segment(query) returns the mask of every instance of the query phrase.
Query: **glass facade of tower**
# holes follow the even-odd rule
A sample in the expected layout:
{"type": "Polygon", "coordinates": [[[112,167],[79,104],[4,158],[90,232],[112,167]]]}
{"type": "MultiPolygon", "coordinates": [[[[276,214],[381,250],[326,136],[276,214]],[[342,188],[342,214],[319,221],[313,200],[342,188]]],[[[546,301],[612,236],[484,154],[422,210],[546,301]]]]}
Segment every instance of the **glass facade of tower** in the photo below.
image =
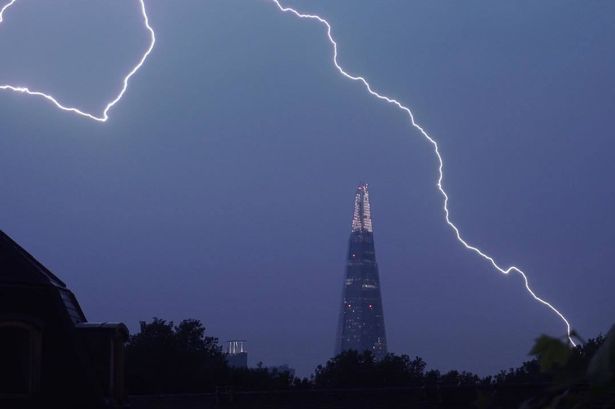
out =
{"type": "Polygon", "coordinates": [[[387,347],[378,268],[376,261],[373,234],[369,196],[367,185],[359,185],[355,195],[354,210],[345,275],[336,344],[336,354],[346,350],[371,351],[377,359],[382,359],[387,352],[387,347]]]}

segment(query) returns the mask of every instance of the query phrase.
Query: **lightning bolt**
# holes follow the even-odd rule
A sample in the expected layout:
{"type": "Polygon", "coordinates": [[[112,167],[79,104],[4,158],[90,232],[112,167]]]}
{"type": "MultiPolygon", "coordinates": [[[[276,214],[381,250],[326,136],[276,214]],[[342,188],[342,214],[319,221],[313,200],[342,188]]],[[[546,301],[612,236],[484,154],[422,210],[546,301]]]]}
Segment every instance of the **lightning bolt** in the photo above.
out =
{"type": "MultiPolygon", "coordinates": [[[[123,79],[122,87],[116,97],[106,104],[102,114],[98,115],[83,111],[75,107],[67,106],[63,104],[51,95],[37,90],[32,90],[27,87],[7,84],[5,85],[0,85],[0,90],[4,90],[43,98],[54,105],[61,110],[66,111],[100,122],[106,122],[109,118],[109,111],[122,99],[128,88],[129,81],[138,71],[144,64],[154,47],[156,40],[156,36],[154,31],[150,24],[145,5],[144,0],[138,0],[139,2],[144,25],[150,36],[150,43],[147,49],[138,62],[123,79]]],[[[0,9],[0,23],[4,22],[4,13],[18,1],[12,0],[0,9]]]]}
{"type": "MultiPolygon", "coordinates": [[[[390,104],[407,114],[411,125],[420,132],[427,142],[431,144],[438,162],[438,177],[436,186],[443,198],[443,210],[446,222],[453,231],[458,241],[466,248],[490,263],[496,270],[505,275],[515,272],[522,277],[526,289],[533,299],[547,307],[563,321],[566,327],[568,339],[571,345],[577,346],[572,337],[572,332],[570,324],[563,314],[550,303],[536,295],[531,288],[526,274],[517,266],[501,267],[494,258],[485,253],[477,247],[468,243],[462,236],[458,227],[451,221],[449,207],[449,197],[443,186],[444,174],[444,163],[437,141],[429,135],[425,129],[415,121],[414,115],[410,109],[397,100],[375,91],[365,77],[350,74],[338,63],[338,46],[332,34],[332,27],[327,20],[317,15],[302,13],[293,8],[284,6],[277,0],[271,0],[281,12],[291,14],[301,19],[315,20],[326,28],[327,37],[333,49],[333,64],[340,74],[348,79],[362,84],[369,94],[380,100],[390,104]]],[[[25,87],[10,85],[0,85],[0,90],[5,90],[40,97],[50,102],[61,110],[70,112],[100,122],[106,122],[109,118],[108,113],[122,98],[127,90],[129,81],[139,70],[144,64],[153,49],[156,42],[156,35],[149,22],[144,0],[138,0],[139,2],[144,25],[150,35],[150,42],[149,46],[138,62],[123,79],[123,85],[116,97],[107,104],[100,116],[83,111],[77,108],[64,105],[51,95],[25,87]]],[[[4,22],[4,13],[18,1],[12,0],[0,9],[0,23],[4,22]]]]}
{"type": "Polygon", "coordinates": [[[443,210],[446,222],[453,231],[458,241],[466,248],[490,263],[496,270],[505,275],[515,272],[521,276],[527,290],[533,299],[547,307],[561,319],[566,327],[568,340],[572,346],[576,346],[572,336],[571,325],[564,315],[550,303],[540,297],[531,289],[527,275],[517,266],[502,267],[490,256],[477,247],[468,243],[461,234],[459,229],[451,220],[448,204],[449,197],[443,185],[444,175],[444,162],[437,142],[421,125],[416,122],[413,112],[399,101],[375,91],[365,77],[350,74],[338,63],[338,45],[332,34],[332,27],[327,20],[317,15],[302,13],[293,8],[284,6],[277,0],[271,0],[281,12],[292,14],[298,18],[316,21],[325,27],[328,39],[333,49],[333,64],[340,74],[350,80],[360,83],[370,94],[378,99],[394,106],[405,113],[409,118],[411,124],[432,146],[438,162],[438,177],[436,186],[443,198],[443,210]]]}

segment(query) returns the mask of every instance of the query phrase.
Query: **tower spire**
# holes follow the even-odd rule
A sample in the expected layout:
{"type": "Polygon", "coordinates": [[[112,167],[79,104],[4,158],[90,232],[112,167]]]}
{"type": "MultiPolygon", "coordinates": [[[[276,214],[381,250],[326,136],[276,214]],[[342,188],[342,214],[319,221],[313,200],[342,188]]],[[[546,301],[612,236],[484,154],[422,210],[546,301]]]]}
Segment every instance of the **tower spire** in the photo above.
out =
{"type": "Polygon", "coordinates": [[[369,199],[368,184],[360,184],[357,188],[355,195],[353,219],[352,224],[352,232],[361,231],[373,232],[370,203],[369,199]]]}
{"type": "Polygon", "coordinates": [[[352,228],[350,236],[337,336],[336,343],[336,354],[346,350],[371,351],[377,359],[383,358],[387,352],[384,318],[381,295],[378,266],[376,262],[374,245],[370,203],[367,184],[362,184],[357,187],[355,195],[352,228]]]}

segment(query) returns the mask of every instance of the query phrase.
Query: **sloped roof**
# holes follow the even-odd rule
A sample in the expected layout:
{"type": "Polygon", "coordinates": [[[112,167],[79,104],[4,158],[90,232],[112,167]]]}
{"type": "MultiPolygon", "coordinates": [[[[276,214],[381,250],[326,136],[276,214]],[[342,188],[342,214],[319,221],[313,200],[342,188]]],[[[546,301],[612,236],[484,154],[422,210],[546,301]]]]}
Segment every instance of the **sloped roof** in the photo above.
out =
{"type": "Polygon", "coordinates": [[[50,285],[61,288],[66,288],[66,284],[53,274],[25,250],[14,241],[0,229],[0,283],[9,284],[42,285],[50,285]]]}

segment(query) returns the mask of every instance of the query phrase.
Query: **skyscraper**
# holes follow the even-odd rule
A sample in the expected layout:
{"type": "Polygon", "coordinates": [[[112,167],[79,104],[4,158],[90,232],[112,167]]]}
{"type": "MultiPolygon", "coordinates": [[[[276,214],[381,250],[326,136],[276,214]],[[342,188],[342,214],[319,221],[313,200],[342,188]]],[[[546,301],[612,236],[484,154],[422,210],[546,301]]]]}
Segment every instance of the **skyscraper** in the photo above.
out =
{"type": "Polygon", "coordinates": [[[387,352],[387,347],[378,268],[376,262],[368,187],[365,183],[357,187],[354,203],[354,209],[344,281],[342,299],[336,343],[336,354],[346,350],[371,351],[377,359],[381,359],[387,352]]]}

